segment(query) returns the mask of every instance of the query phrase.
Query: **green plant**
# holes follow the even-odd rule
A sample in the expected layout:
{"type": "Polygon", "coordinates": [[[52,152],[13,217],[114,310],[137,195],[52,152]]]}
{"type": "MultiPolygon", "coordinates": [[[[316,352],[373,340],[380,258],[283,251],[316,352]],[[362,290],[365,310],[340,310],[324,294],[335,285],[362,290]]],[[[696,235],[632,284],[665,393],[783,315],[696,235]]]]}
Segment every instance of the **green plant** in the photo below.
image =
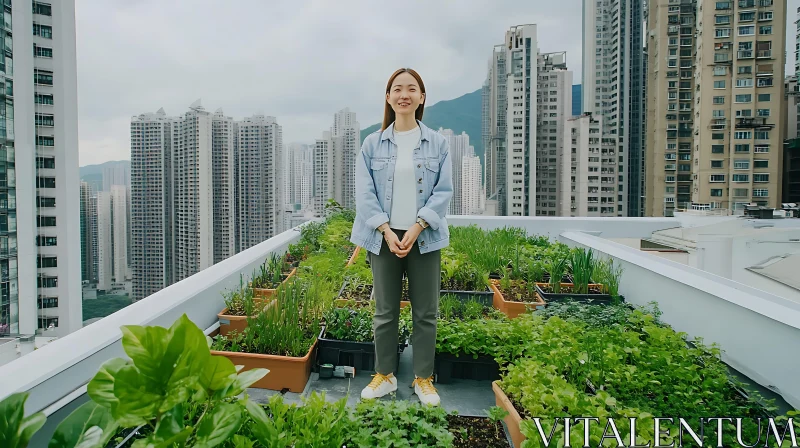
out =
{"type": "Polygon", "coordinates": [[[570,261],[570,267],[573,278],[573,292],[579,294],[588,294],[589,290],[588,287],[594,272],[595,264],[593,258],[593,253],[592,249],[586,250],[583,248],[577,248],[572,251],[570,261]]]}
{"type": "Polygon", "coordinates": [[[623,271],[623,267],[620,265],[615,265],[614,260],[610,258],[605,260],[599,260],[595,269],[595,276],[598,282],[603,285],[603,292],[612,296],[613,297],[619,297],[619,289],[620,281],[623,271]]]}
{"type": "Polygon", "coordinates": [[[289,272],[289,267],[282,256],[273,252],[267,260],[260,267],[260,274],[253,277],[252,288],[267,289],[275,289],[283,282],[284,272],[289,272]]]}
{"type": "Polygon", "coordinates": [[[490,420],[495,423],[496,429],[496,436],[499,437],[499,427],[497,424],[501,422],[507,415],[508,417],[509,412],[498,406],[492,406],[487,413],[490,420]]]}
{"type": "Polygon", "coordinates": [[[30,394],[26,392],[12,394],[0,402],[0,446],[10,448],[22,448],[27,447],[30,440],[33,436],[46,422],[46,416],[41,412],[36,413],[26,417],[24,415],[24,404],[30,394]]]}
{"type": "Polygon", "coordinates": [[[372,342],[374,339],[373,327],[374,307],[374,302],[364,302],[366,306],[341,308],[332,308],[326,312],[324,316],[325,324],[325,332],[326,338],[343,341],[360,342],[372,342]]]}
{"type": "Polygon", "coordinates": [[[447,429],[447,413],[443,408],[422,405],[418,403],[412,404],[404,400],[393,401],[363,400],[356,405],[355,416],[359,423],[358,428],[352,432],[349,440],[346,446],[371,447],[447,447],[452,446],[453,436],[447,429]]]}
{"type": "Polygon", "coordinates": [[[552,292],[556,294],[561,293],[561,281],[566,271],[567,265],[567,257],[565,256],[559,259],[553,258],[546,262],[547,270],[550,276],[549,282],[552,292]]]}
{"type": "Polygon", "coordinates": [[[235,316],[252,316],[264,306],[261,304],[257,303],[254,297],[253,289],[249,286],[244,285],[243,277],[240,273],[240,285],[238,290],[231,291],[223,294],[225,305],[228,309],[227,314],[235,316]]]}
{"type": "MultiPolygon", "coordinates": [[[[447,265],[446,269],[443,269],[442,274],[441,290],[467,291],[485,291],[489,284],[488,272],[482,270],[475,265],[470,263],[455,265],[447,265]]],[[[442,263],[444,268],[446,264],[442,263]]]]}

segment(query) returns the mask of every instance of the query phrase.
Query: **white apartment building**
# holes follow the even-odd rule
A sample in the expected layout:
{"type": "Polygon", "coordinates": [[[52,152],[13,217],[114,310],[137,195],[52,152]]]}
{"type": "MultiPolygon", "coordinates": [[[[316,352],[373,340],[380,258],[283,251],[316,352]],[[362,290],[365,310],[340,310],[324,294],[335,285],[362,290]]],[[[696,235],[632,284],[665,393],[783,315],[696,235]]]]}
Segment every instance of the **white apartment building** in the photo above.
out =
{"type": "Polygon", "coordinates": [[[287,148],[287,172],[289,173],[286,192],[287,204],[298,206],[300,210],[307,210],[313,208],[313,191],[312,193],[314,169],[313,156],[314,153],[313,148],[308,145],[299,143],[290,143],[287,148]]]}
{"type": "Polygon", "coordinates": [[[567,120],[571,117],[572,97],[572,72],[566,69],[566,52],[538,54],[537,117],[539,124],[535,138],[536,164],[535,172],[536,178],[536,216],[568,216],[561,199],[564,194],[563,190],[568,189],[569,183],[564,171],[559,169],[566,154],[564,150],[564,130],[567,120]]]}
{"type": "Polygon", "coordinates": [[[92,198],[93,192],[91,186],[86,182],[81,182],[80,187],[80,191],[81,197],[80,202],[81,214],[80,218],[81,234],[81,257],[82,281],[91,282],[96,280],[96,274],[93,264],[93,246],[95,238],[93,233],[92,220],[96,213],[93,208],[93,202],[92,198]]]}
{"type": "Polygon", "coordinates": [[[480,158],[471,154],[462,158],[460,170],[461,174],[461,205],[459,214],[466,215],[478,215],[483,212],[484,192],[481,185],[482,177],[482,170],[480,158]]]}
{"type": "Polygon", "coordinates": [[[221,108],[214,112],[212,120],[213,198],[213,231],[214,245],[213,262],[217,263],[235,254],[235,192],[234,156],[236,135],[233,117],[226,117],[221,108]]]}
{"type": "Polygon", "coordinates": [[[97,193],[97,262],[98,266],[97,283],[97,291],[108,291],[112,288],[114,272],[114,261],[112,229],[113,225],[112,208],[112,198],[110,192],[101,191],[97,193]]]}
{"type": "Polygon", "coordinates": [[[130,170],[128,165],[122,163],[118,163],[111,166],[104,167],[102,175],[103,185],[103,191],[111,192],[111,185],[123,185],[130,188],[130,170]]]}
{"type": "Polygon", "coordinates": [[[115,283],[122,284],[130,279],[130,271],[128,261],[128,228],[129,207],[128,188],[123,185],[112,185],[110,195],[111,196],[112,228],[113,274],[115,283]]]}
{"type": "Polygon", "coordinates": [[[560,203],[562,216],[587,216],[596,217],[609,215],[608,208],[612,208],[616,197],[616,185],[612,182],[605,182],[601,180],[606,169],[613,168],[614,164],[609,164],[602,151],[608,148],[603,148],[601,143],[603,127],[601,117],[596,117],[590,114],[584,114],[567,121],[564,130],[564,140],[565,144],[562,171],[571,173],[563,178],[570,180],[561,191],[560,203]]]}
{"type": "Polygon", "coordinates": [[[282,188],[283,183],[282,150],[282,130],[275,117],[258,114],[238,122],[238,136],[237,149],[239,210],[237,224],[238,228],[239,250],[244,250],[258,244],[282,231],[285,223],[282,216],[284,209],[282,188]]]}
{"type": "Polygon", "coordinates": [[[482,135],[485,151],[485,184],[487,201],[493,206],[494,213],[500,216],[507,215],[507,187],[506,168],[507,152],[506,148],[507,140],[507,87],[506,64],[506,45],[496,45],[493,49],[492,55],[488,63],[487,77],[482,88],[482,135]]]}
{"type": "MultiPolygon", "coordinates": [[[[450,129],[439,128],[438,132],[444,136],[449,141],[450,154],[453,166],[452,175],[453,185],[461,185],[462,179],[462,160],[466,157],[474,155],[474,149],[469,142],[469,135],[462,131],[462,133],[457,135],[450,129]]],[[[467,214],[463,212],[463,192],[459,189],[455,189],[449,207],[448,214],[453,215],[467,214]]]]}
{"type": "Polygon", "coordinates": [[[155,113],[142,114],[131,119],[131,248],[132,290],[133,298],[137,300],[148,296],[173,283],[173,261],[174,251],[173,242],[172,151],[173,143],[171,136],[175,119],[167,116],[162,108],[155,113]]]}
{"type": "Polygon", "coordinates": [[[3,2],[4,15],[5,56],[0,64],[0,88],[6,95],[6,105],[0,116],[0,250],[0,269],[4,273],[0,283],[0,333],[55,336],[63,336],[82,327],[80,220],[80,185],[78,159],[76,40],[74,0],[63,1],[3,2]]]}
{"type": "Polygon", "coordinates": [[[357,120],[355,112],[351,112],[349,108],[345,108],[334,114],[334,122],[329,131],[324,131],[321,139],[317,139],[314,148],[314,208],[318,214],[322,213],[329,199],[333,199],[341,205],[347,208],[355,208],[355,159],[360,150],[361,143],[360,136],[360,125],[357,120]]]}
{"type": "Polygon", "coordinates": [[[601,216],[644,216],[644,187],[643,172],[645,115],[643,108],[645,73],[643,42],[644,0],[583,0],[583,40],[582,111],[603,118],[602,146],[607,155],[616,157],[620,169],[615,175],[617,202],[608,204],[605,208],[614,208],[614,213],[601,216]]]}

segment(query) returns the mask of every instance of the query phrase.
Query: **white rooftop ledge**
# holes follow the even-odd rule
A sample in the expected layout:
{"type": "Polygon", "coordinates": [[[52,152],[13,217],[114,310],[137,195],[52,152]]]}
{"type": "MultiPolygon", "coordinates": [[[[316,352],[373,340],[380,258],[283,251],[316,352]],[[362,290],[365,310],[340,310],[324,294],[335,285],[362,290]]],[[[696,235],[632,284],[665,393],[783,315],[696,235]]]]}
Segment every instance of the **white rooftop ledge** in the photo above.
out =
{"type": "Polygon", "coordinates": [[[632,304],[643,305],[655,300],[663,313],[662,320],[668,323],[677,331],[685,332],[691,337],[702,337],[705,344],[718,343],[723,352],[722,359],[729,365],[754,381],[782,396],[785,401],[796,408],[800,408],[800,355],[800,303],[694,268],[662,258],[610,241],[580,232],[566,232],[561,235],[561,241],[569,245],[590,248],[621,263],[624,270],[620,285],[620,293],[632,304]]]}

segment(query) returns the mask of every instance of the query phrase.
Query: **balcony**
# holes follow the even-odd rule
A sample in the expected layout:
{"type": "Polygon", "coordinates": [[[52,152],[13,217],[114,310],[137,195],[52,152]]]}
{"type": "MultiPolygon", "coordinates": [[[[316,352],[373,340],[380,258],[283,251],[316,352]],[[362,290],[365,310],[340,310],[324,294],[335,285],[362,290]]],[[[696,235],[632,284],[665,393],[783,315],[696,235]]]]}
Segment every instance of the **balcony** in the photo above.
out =
{"type": "Polygon", "coordinates": [[[756,57],[759,59],[763,59],[772,58],[772,50],[758,50],[757,53],[756,57]]]}
{"type": "Polygon", "coordinates": [[[771,129],[776,126],[773,124],[767,123],[767,117],[749,117],[747,118],[737,118],[735,128],[738,129],[771,129]]]}
{"type": "MultiPolygon", "coordinates": [[[[539,235],[574,248],[592,249],[596,257],[610,260],[622,267],[619,291],[631,305],[646,305],[653,300],[663,313],[659,319],[676,331],[685,332],[690,338],[703,337],[706,343],[718,343],[724,351],[721,356],[733,375],[750,383],[763,394],[778,399],[782,414],[789,405],[800,408],[800,385],[796,380],[800,359],[784,355],[800,352],[800,304],[786,299],[627,245],[630,240],[650,239],[656,231],[684,231],[679,220],[666,218],[553,218],[450,216],[447,221],[455,228],[473,225],[485,230],[519,227],[529,235],[539,235]],[[725,324],[708,324],[723,319],[725,324]],[[780,394],[770,393],[766,386],[780,394]]],[[[299,242],[300,234],[295,230],[289,230],[152,295],[122,310],[1,367],[0,401],[15,392],[29,392],[25,412],[27,416],[42,410],[48,418],[46,424],[36,435],[29,446],[46,446],[57,425],[79,406],[88,401],[87,384],[105,361],[125,356],[120,328],[124,325],[170,326],[184,314],[208,336],[219,330],[217,313],[225,306],[222,293],[239,288],[241,275],[245,281],[272,254],[283,254],[291,243],[299,242]]],[[[482,414],[496,403],[489,381],[453,380],[446,384],[436,384],[446,409],[464,414],[482,414]]],[[[358,371],[353,379],[320,379],[314,372],[302,393],[283,392],[283,402],[298,403],[315,391],[325,391],[328,402],[344,398],[352,407],[358,400],[358,392],[371,379],[369,373],[358,371]]],[[[398,399],[412,399],[410,361],[414,347],[408,347],[400,357],[398,399]]],[[[246,390],[251,401],[264,403],[278,393],[252,388],[246,390]]],[[[519,363],[518,372],[533,375],[541,370],[536,363],[519,363]]],[[[606,391],[578,392],[581,397],[606,397],[606,391]]],[[[674,391],[677,385],[669,383],[662,388],[646,390],[674,391]]],[[[547,341],[540,333],[533,332],[537,342],[547,341]]],[[[560,391],[548,390],[557,397],[560,391]]]]}

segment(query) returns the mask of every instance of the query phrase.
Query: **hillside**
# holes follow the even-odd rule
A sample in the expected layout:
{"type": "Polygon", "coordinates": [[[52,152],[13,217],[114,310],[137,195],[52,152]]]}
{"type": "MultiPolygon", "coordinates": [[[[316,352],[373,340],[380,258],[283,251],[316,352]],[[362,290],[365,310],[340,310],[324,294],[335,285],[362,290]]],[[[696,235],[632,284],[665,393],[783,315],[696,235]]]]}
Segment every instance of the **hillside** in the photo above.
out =
{"type": "Polygon", "coordinates": [[[99,191],[102,190],[103,184],[103,172],[104,168],[114,166],[118,164],[128,165],[126,166],[130,169],[130,160],[120,160],[118,161],[111,161],[100,164],[83,166],[79,170],[81,181],[86,182],[92,186],[95,191],[99,191]]]}
{"type": "MultiPolygon", "coordinates": [[[[438,102],[426,108],[424,112],[423,122],[434,131],[440,128],[451,129],[457,134],[465,131],[469,136],[471,145],[475,147],[475,152],[481,159],[481,163],[484,164],[484,152],[481,129],[481,89],[454,99],[438,102]]],[[[361,135],[362,142],[366,136],[380,128],[380,122],[362,130],[361,135]]]]}

